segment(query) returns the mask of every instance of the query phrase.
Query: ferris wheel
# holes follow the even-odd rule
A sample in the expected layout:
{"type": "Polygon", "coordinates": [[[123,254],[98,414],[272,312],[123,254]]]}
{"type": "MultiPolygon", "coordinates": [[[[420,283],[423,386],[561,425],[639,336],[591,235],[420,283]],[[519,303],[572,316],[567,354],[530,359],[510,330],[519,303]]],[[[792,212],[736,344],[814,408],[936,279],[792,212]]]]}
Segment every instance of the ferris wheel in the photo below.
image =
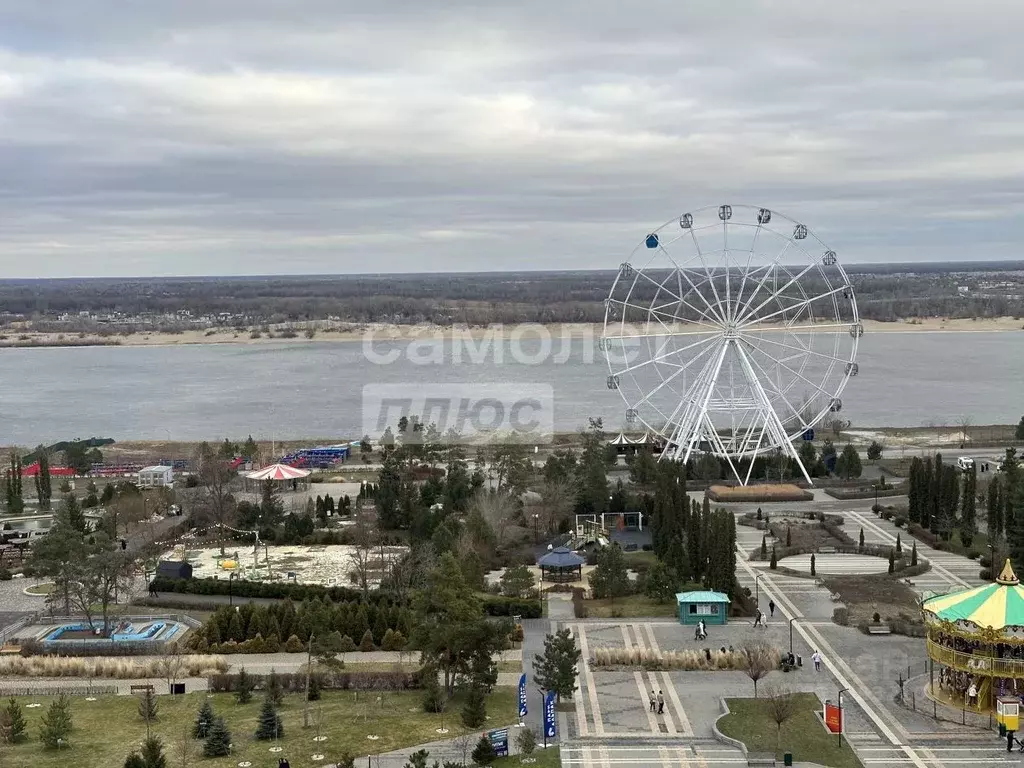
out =
{"type": "Polygon", "coordinates": [[[661,437],[663,458],[687,461],[697,453],[709,453],[724,459],[739,482],[748,483],[755,455],[779,451],[793,458],[809,483],[811,479],[794,445],[825,417],[842,409],[841,395],[850,378],[858,374],[857,349],[863,332],[852,285],[836,254],[805,226],[764,207],[720,205],[687,212],[647,234],[620,269],[605,304],[604,328],[600,344],[608,363],[607,387],[618,391],[626,404],[625,423],[643,426],[661,437]]]}

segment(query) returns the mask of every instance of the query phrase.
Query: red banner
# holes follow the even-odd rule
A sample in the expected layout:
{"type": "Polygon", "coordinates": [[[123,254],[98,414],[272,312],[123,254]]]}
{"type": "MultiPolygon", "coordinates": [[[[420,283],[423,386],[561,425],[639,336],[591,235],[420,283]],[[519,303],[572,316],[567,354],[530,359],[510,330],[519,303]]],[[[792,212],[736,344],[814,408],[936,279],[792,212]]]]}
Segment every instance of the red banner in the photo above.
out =
{"type": "Polygon", "coordinates": [[[833,733],[840,733],[842,730],[842,710],[836,705],[826,702],[824,706],[824,720],[827,728],[833,733]]]}

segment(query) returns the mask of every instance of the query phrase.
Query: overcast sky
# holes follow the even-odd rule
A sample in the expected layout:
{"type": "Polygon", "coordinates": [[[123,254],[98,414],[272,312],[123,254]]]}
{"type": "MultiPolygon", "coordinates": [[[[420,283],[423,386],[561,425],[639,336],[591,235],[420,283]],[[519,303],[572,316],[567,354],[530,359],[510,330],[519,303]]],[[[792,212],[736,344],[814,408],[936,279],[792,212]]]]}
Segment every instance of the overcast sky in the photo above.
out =
{"type": "Polygon", "coordinates": [[[747,202],[775,208],[814,229],[846,262],[1024,258],[1024,3],[1011,1],[770,2],[405,0],[352,3],[339,0],[0,0],[0,277],[615,268],[650,228],[700,205],[747,202]]]}

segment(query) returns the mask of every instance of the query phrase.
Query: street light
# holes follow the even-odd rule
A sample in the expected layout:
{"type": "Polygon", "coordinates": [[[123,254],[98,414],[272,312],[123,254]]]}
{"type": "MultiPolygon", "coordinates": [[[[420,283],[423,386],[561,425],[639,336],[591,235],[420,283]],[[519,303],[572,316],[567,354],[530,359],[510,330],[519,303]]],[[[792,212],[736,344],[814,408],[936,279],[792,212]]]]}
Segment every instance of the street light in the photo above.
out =
{"type": "Polygon", "coordinates": [[[762,573],[758,573],[755,577],[755,604],[759,609],[759,580],[765,575],[762,573]]]}
{"type": "Polygon", "coordinates": [[[229,576],[229,607],[233,605],[233,592],[232,587],[233,581],[235,577],[235,573],[230,571],[229,576]]]}
{"type": "Polygon", "coordinates": [[[794,643],[793,638],[793,622],[797,620],[800,617],[793,617],[789,619],[789,631],[790,647],[789,645],[790,654],[793,654],[794,643]]]}
{"type": "Polygon", "coordinates": [[[838,738],[840,748],[842,745],[842,735],[844,724],[844,718],[842,700],[843,693],[847,691],[847,688],[840,688],[838,692],[839,723],[838,738]]]}

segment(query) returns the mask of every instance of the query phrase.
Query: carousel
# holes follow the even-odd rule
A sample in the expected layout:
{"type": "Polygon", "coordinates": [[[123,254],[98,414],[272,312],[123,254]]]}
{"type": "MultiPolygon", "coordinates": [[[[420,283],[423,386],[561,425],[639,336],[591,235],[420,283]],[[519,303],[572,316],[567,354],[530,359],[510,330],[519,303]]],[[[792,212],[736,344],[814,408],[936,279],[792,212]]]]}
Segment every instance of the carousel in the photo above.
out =
{"type": "Polygon", "coordinates": [[[996,709],[997,699],[1024,695],[1024,591],[1008,559],[995,583],[928,598],[921,605],[927,632],[927,653],[930,659],[930,692],[937,700],[959,707],[967,707],[981,711],[996,709]]]}

